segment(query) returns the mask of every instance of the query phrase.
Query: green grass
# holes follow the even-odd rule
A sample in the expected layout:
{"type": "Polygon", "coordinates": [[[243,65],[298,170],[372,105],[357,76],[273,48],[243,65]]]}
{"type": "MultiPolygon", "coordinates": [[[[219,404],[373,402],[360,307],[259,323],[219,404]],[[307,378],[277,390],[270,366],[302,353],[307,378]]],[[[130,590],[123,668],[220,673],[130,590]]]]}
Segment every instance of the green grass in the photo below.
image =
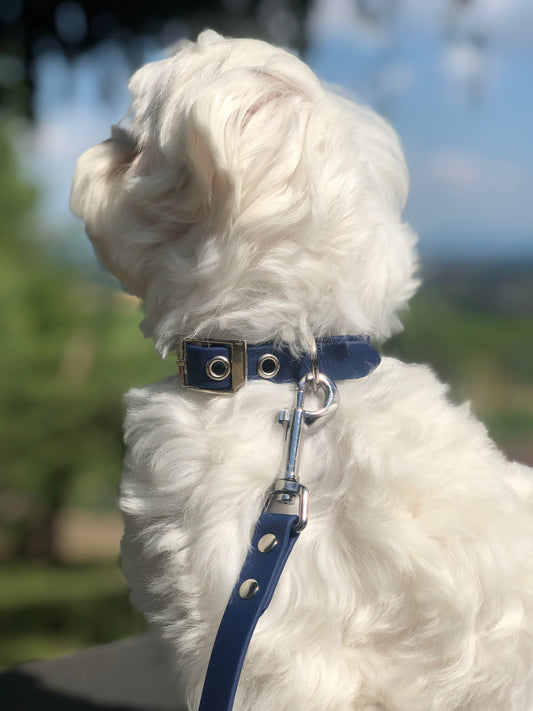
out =
{"type": "Polygon", "coordinates": [[[104,643],[138,633],[144,628],[144,621],[128,601],[128,591],[117,564],[94,564],[74,567],[57,567],[10,565],[3,566],[2,584],[0,588],[0,628],[2,632],[2,643],[0,647],[0,666],[4,667],[36,659],[41,659],[71,652],[86,647],[104,643]]]}
{"type": "Polygon", "coordinates": [[[22,565],[4,566],[2,585],[0,587],[0,613],[10,610],[22,609],[36,605],[45,605],[51,603],[71,603],[77,601],[98,598],[107,595],[122,594],[128,589],[117,565],[89,567],[63,567],[51,568],[41,565],[22,565]]]}
{"type": "Polygon", "coordinates": [[[73,653],[85,646],[82,640],[75,636],[57,633],[52,635],[45,631],[41,633],[22,634],[14,636],[6,636],[2,641],[2,648],[0,654],[0,668],[10,667],[30,661],[50,658],[73,653]]]}

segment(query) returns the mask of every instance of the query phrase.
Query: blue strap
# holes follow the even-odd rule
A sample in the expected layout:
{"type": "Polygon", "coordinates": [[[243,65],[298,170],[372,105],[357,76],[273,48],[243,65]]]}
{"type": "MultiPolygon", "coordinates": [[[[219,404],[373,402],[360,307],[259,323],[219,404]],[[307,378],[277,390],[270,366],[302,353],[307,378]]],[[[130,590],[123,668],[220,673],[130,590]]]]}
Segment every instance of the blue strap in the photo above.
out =
{"type": "MultiPolygon", "coordinates": [[[[288,557],[298,536],[293,527],[298,520],[297,516],[265,512],[259,517],[253,537],[251,547],[230,598],[219,627],[210,658],[200,704],[199,711],[231,711],[242,667],[251,638],[259,618],[268,606],[288,557]],[[267,534],[274,534],[278,543],[268,552],[261,553],[258,546],[260,540],[267,534]],[[243,599],[239,593],[244,581],[254,581],[258,584],[257,592],[248,599],[243,599]]],[[[252,590],[256,587],[250,582],[246,587],[252,590]]]]}
{"type": "MultiPolygon", "coordinates": [[[[368,336],[331,336],[317,340],[317,354],[319,370],[334,381],[356,379],[364,377],[374,370],[380,362],[379,354],[370,344],[368,336]]],[[[231,372],[222,380],[213,380],[207,375],[206,366],[211,359],[222,356],[231,362],[232,350],[230,344],[204,342],[200,341],[192,342],[184,341],[184,357],[186,365],[186,384],[194,388],[227,391],[233,387],[231,372]]],[[[299,359],[294,358],[287,348],[275,348],[272,343],[246,345],[245,361],[247,379],[262,379],[258,366],[260,358],[269,354],[274,354],[279,362],[279,371],[270,380],[275,383],[297,382],[307,373],[311,371],[311,360],[308,354],[299,359]]]]}

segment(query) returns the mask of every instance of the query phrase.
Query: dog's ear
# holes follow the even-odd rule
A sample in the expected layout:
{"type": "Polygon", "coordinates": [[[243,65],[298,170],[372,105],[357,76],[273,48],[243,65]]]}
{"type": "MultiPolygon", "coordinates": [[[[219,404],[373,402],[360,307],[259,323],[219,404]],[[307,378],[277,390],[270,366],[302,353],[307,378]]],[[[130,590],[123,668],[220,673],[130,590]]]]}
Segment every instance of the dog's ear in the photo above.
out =
{"type": "Polygon", "coordinates": [[[123,285],[126,289],[141,296],[144,289],[143,259],[136,259],[135,239],[125,241],[122,236],[127,233],[134,236],[136,218],[131,209],[124,186],[125,178],[139,154],[135,142],[128,132],[114,125],[111,138],[87,150],[78,160],[74,176],[70,200],[70,206],[73,213],[85,222],[86,231],[92,243],[99,260],[123,285]]]}

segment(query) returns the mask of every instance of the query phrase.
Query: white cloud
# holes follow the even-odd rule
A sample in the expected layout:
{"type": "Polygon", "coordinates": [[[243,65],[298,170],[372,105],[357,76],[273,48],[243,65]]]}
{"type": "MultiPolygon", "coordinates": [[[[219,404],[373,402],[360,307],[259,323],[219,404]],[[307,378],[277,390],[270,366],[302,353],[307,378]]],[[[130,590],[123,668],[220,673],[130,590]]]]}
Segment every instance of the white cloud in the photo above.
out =
{"type": "Polygon", "coordinates": [[[428,157],[425,171],[426,175],[432,182],[445,188],[459,191],[470,190],[479,185],[481,176],[480,160],[475,156],[453,151],[443,151],[441,152],[436,152],[428,157]]]}
{"type": "Polygon", "coordinates": [[[401,94],[411,89],[415,82],[415,71],[412,65],[405,62],[396,62],[385,65],[379,75],[379,85],[380,91],[386,94],[401,94]]]}
{"type": "Polygon", "coordinates": [[[388,29],[371,25],[360,17],[357,10],[357,3],[352,0],[315,0],[312,4],[307,20],[307,31],[312,42],[333,37],[349,37],[357,41],[359,45],[383,46],[387,44],[388,29]]]}
{"type": "MultiPolygon", "coordinates": [[[[486,36],[489,40],[508,44],[533,47],[533,2],[529,0],[473,0],[460,6],[450,0],[432,0],[428,3],[417,0],[402,0],[391,18],[391,22],[400,24],[403,28],[416,29],[441,35],[443,30],[449,27],[454,27],[467,33],[475,32],[486,36]]],[[[380,31],[376,28],[371,32],[368,24],[363,23],[357,13],[356,0],[315,0],[312,5],[308,28],[312,40],[333,34],[345,36],[350,35],[363,41],[376,40],[382,43],[387,36],[385,27],[380,31]]]]}
{"type": "Polygon", "coordinates": [[[503,257],[515,254],[531,254],[533,249],[533,214],[530,208],[531,196],[533,189],[533,171],[527,165],[472,153],[448,149],[439,149],[411,161],[411,189],[407,216],[420,235],[420,247],[427,252],[458,254],[487,254],[488,250],[503,257]]]}
{"type": "Polygon", "coordinates": [[[453,193],[462,200],[469,195],[492,197],[521,193],[526,185],[533,184],[533,175],[522,166],[510,161],[498,161],[474,154],[452,150],[440,150],[432,153],[426,160],[426,166],[423,171],[425,180],[429,180],[437,190],[444,190],[449,193],[453,193]]]}
{"type": "Polygon", "coordinates": [[[466,31],[480,32],[491,40],[510,42],[514,45],[518,44],[533,47],[533,3],[529,0],[476,0],[465,5],[461,12],[456,14],[458,26],[466,31]]]}
{"type": "Polygon", "coordinates": [[[465,43],[461,43],[447,46],[442,53],[442,67],[446,75],[453,80],[463,83],[467,83],[479,79],[483,74],[486,68],[487,57],[481,49],[471,44],[465,43]]]}

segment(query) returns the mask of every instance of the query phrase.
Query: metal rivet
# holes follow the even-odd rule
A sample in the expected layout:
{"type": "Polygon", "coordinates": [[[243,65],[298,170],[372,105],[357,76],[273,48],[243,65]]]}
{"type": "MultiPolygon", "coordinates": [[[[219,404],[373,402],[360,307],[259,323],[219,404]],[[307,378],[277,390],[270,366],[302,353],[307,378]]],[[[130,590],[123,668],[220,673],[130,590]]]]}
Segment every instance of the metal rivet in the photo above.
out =
{"type": "Polygon", "coordinates": [[[278,543],[277,537],[273,533],[269,533],[262,536],[258,542],[257,546],[259,551],[262,553],[269,553],[275,548],[278,543]]]}
{"type": "Polygon", "coordinates": [[[257,371],[260,377],[267,379],[271,379],[278,373],[280,368],[280,364],[278,358],[274,355],[269,353],[261,356],[258,360],[257,367],[257,371]]]}
{"type": "Polygon", "coordinates": [[[251,599],[259,590],[259,585],[256,579],[248,579],[242,583],[239,589],[239,595],[241,599],[251,599]]]}
{"type": "Polygon", "coordinates": [[[208,361],[205,368],[207,374],[210,379],[218,381],[225,379],[230,374],[231,368],[230,362],[228,358],[224,356],[215,356],[208,361]]]}

